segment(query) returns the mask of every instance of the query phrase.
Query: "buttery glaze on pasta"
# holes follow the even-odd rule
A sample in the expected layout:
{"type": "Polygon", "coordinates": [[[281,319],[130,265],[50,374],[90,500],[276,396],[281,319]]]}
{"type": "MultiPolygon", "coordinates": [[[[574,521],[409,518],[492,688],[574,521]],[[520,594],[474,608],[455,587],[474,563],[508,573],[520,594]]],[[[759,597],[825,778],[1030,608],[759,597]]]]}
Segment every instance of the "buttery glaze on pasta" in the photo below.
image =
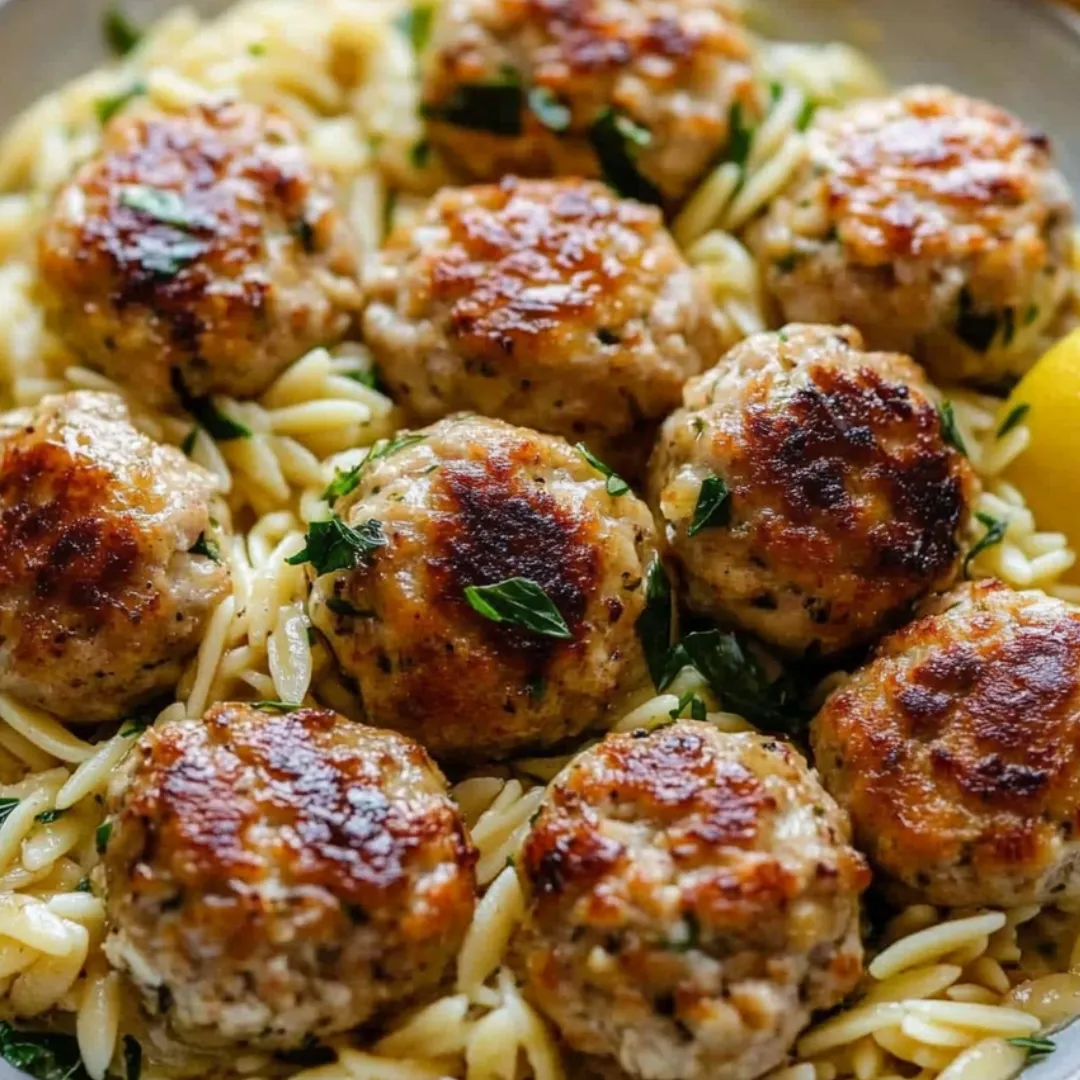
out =
{"type": "Polygon", "coordinates": [[[1054,1045],[1056,1027],[1080,1013],[1074,750],[1076,588],[1070,537],[1042,528],[1015,484],[1044,407],[1020,385],[1003,405],[1001,377],[1020,375],[1076,324],[1073,204],[1048,138],[997,107],[936,86],[889,93],[865,59],[843,46],[777,45],[753,36],[728,0],[449,0],[410,8],[376,0],[245,0],[211,21],[180,8],[143,33],[115,12],[108,28],[122,55],[37,102],[0,141],[0,528],[15,553],[0,586],[0,1056],[40,1077],[300,1076],[308,1080],[849,1080],[1009,1080],[1054,1045]]]}

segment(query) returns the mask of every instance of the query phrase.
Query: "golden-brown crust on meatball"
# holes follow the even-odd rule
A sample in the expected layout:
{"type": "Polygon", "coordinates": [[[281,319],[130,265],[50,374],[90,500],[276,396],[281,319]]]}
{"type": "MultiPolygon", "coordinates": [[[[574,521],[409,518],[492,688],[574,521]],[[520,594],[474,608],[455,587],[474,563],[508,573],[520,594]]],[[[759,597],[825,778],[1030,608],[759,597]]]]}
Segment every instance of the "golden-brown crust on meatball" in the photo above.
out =
{"type": "Polygon", "coordinates": [[[733,7],[724,0],[450,0],[438,8],[424,65],[423,104],[431,140],[465,173],[479,179],[494,179],[509,172],[532,175],[601,175],[589,130],[610,109],[649,132],[650,142],[634,154],[637,171],[669,201],[683,198],[728,142],[730,110],[738,102],[748,111],[756,108],[750,47],[733,7]],[[482,128],[492,126],[490,114],[454,121],[473,86],[501,84],[508,87],[497,133],[482,128]],[[536,95],[567,114],[554,131],[542,105],[535,109],[536,95]]]}
{"type": "Polygon", "coordinates": [[[758,735],[727,736],[702,723],[682,722],[658,731],[612,736],[580,755],[550,786],[517,862],[529,900],[528,917],[511,951],[527,992],[552,1019],[571,1046],[589,1053],[613,1055],[630,1074],[646,1077],[758,1076],[780,1060],[812,1009],[831,1005],[853,987],[861,971],[857,897],[870,880],[864,859],[848,844],[848,823],[793,749],[782,742],[758,735]]]}
{"type": "Polygon", "coordinates": [[[852,328],[791,325],[778,333],[758,334],[735,347],[713,370],[686,385],[685,406],[665,423],[651,466],[650,499],[686,572],[687,599],[692,608],[740,625],[789,651],[830,653],[861,643],[889,628],[927,593],[950,585],[959,566],[961,532],[968,518],[976,480],[965,458],[944,439],[940,414],[921,370],[901,354],[863,353],[861,336],[852,328]],[[703,482],[710,474],[722,479],[730,493],[723,518],[689,535],[703,482]]]}
{"type": "Polygon", "coordinates": [[[887,99],[857,103],[842,111],[822,113],[809,132],[810,160],[790,190],[778,199],[750,238],[766,265],[766,279],[787,320],[855,323],[874,347],[910,351],[943,379],[971,378],[987,382],[1032,362],[1032,349],[1059,308],[1071,277],[1073,207],[1069,190],[1053,163],[1049,140],[997,106],[938,87],[913,87],[887,99]]]}
{"type": "Polygon", "coordinates": [[[555,743],[600,721],[617,697],[645,681],[644,657],[634,626],[644,606],[642,580],[655,551],[655,535],[647,508],[630,493],[612,497],[605,489],[605,477],[562,440],[481,418],[455,417],[419,432],[421,441],[362,467],[357,489],[334,507],[353,528],[375,518],[387,539],[356,569],[317,578],[312,601],[312,620],[327,636],[344,670],[356,678],[368,717],[418,738],[434,755],[474,759],[503,755],[520,747],[555,743]],[[540,585],[566,623],[570,637],[561,640],[483,617],[466,601],[466,587],[490,585],[520,577],[540,585]]]}
{"type": "Polygon", "coordinates": [[[680,255],[655,208],[617,197],[601,184],[581,180],[529,181],[507,178],[499,184],[438,192],[419,224],[394,231],[366,282],[365,336],[390,392],[423,423],[456,411],[472,410],[582,441],[615,468],[638,472],[658,421],[677,405],[683,383],[713,357],[716,341],[706,289],[680,255]]]}
{"type": "Polygon", "coordinates": [[[246,104],[200,105],[179,114],[132,112],[116,119],[107,127],[99,154],[83,166],[58,197],[40,240],[40,263],[52,325],[85,360],[158,405],[174,402],[179,379],[189,394],[225,393],[250,397],[262,391],[282,369],[314,345],[332,343],[344,334],[359,302],[352,242],[325,179],[312,168],[290,122],[277,112],[246,104]]]}
{"type": "Polygon", "coordinates": [[[901,885],[899,893],[949,905],[1041,903],[1080,897],[1080,867],[1075,838],[1080,825],[1080,611],[1036,592],[1014,592],[998,581],[984,581],[965,585],[929,603],[929,613],[881,642],[875,659],[830,696],[811,727],[817,763],[827,787],[851,812],[859,843],[879,868],[901,885]]]}
{"type": "Polygon", "coordinates": [[[172,686],[197,646],[210,613],[228,589],[229,568],[207,555],[189,552],[201,535],[211,533],[212,478],[174,448],[155,444],[131,425],[125,404],[115,395],[80,392],[44,399],[35,407],[6,415],[0,428],[0,541],[6,554],[0,565],[0,687],[71,720],[109,720],[172,686]]]}
{"type": "Polygon", "coordinates": [[[105,856],[112,932],[106,947],[111,960],[137,983],[148,1006],[177,1038],[206,1046],[219,1041],[286,1047],[361,1023],[378,1009],[436,983],[464,936],[474,905],[474,853],[440,774],[420,746],[394,733],[367,728],[323,709],[306,709],[280,714],[230,702],[212,707],[201,723],[186,721],[152,729],[143,736],[112,806],[115,815],[105,856]]]}

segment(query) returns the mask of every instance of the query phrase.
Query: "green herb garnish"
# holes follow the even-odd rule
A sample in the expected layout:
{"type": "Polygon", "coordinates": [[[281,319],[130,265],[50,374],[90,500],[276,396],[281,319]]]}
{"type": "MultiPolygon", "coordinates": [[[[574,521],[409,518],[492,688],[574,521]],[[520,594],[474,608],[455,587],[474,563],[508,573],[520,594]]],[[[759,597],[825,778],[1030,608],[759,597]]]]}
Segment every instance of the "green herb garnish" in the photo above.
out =
{"type": "Polygon", "coordinates": [[[311,522],[305,540],[305,548],[285,561],[291,565],[299,565],[310,562],[318,576],[334,571],[354,569],[378,548],[385,545],[387,541],[380,522],[376,519],[370,519],[354,529],[335,514],[329,520],[311,522]]]}
{"type": "Polygon", "coordinates": [[[1031,408],[1030,404],[1026,403],[1020,403],[1012,408],[997,430],[996,437],[998,439],[1002,438],[1024,421],[1031,408]]]}
{"type": "Polygon", "coordinates": [[[619,476],[608,466],[591,453],[584,443],[575,444],[575,449],[583,459],[606,478],[605,488],[608,494],[616,497],[626,494],[630,489],[629,484],[619,476]]]}
{"type": "Polygon", "coordinates": [[[323,497],[332,507],[337,499],[351,493],[357,486],[364,468],[368,465],[392,455],[424,440],[425,435],[406,432],[388,439],[378,440],[358,464],[347,470],[339,470],[323,494],[323,497]]]}
{"type": "Polygon", "coordinates": [[[652,681],[659,688],[664,674],[671,642],[674,609],[670,584],[662,562],[657,556],[649,566],[645,576],[645,607],[638,619],[636,629],[652,681]]]}
{"type": "Polygon", "coordinates": [[[0,1056],[10,1065],[39,1080],[88,1080],[88,1076],[82,1063],[76,1040],[73,1036],[18,1031],[6,1021],[0,1021],[0,1056]]]}
{"type": "Polygon", "coordinates": [[[495,623],[511,623],[541,636],[568,640],[572,635],[563,616],[542,587],[534,581],[520,577],[514,577],[489,585],[471,585],[464,588],[465,599],[476,612],[495,623]]]}
{"type": "Polygon", "coordinates": [[[458,84],[444,104],[421,106],[421,113],[424,117],[443,121],[458,127],[506,136],[519,136],[522,131],[522,114],[525,103],[525,97],[517,72],[508,68],[501,79],[482,82],[458,84]]]}
{"type": "Polygon", "coordinates": [[[184,454],[190,457],[194,451],[197,441],[199,427],[196,423],[188,432],[181,443],[180,448],[184,454]]]}
{"type": "Polygon", "coordinates": [[[938,407],[943,440],[967,457],[967,451],[956,421],[953,403],[948,400],[943,400],[938,407]]]}
{"type": "Polygon", "coordinates": [[[986,532],[971,548],[966,555],[963,562],[963,574],[966,579],[971,561],[981,553],[989,548],[1001,543],[1007,533],[1008,521],[1004,519],[999,519],[980,511],[976,511],[974,517],[986,527],[986,532]]]}
{"type": "Polygon", "coordinates": [[[622,196],[653,204],[661,203],[660,191],[639,172],[636,162],[637,154],[651,143],[651,133],[626,116],[608,107],[590,126],[589,139],[600,165],[604,180],[622,196]]]}
{"type": "Polygon", "coordinates": [[[725,481],[715,474],[709,474],[702,482],[691,522],[687,530],[687,536],[692,537],[705,528],[727,525],[730,520],[731,507],[730,502],[731,492],[725,481]]]}
{"type": "Polygon", "coordinates": [[[19,805],[20,800],[17,798],[6,798],[0,798],[0,824],[6,821],[15,808],[19,805]]]}
{"type": "Polygon", "coordinates": [[[128,185],[121,187],[118,198],[119,204],[144,214],[158,222],[185,231],[208,227],[208,223],[188,207],[181,195],[172,190],[143,185],[128,185]]]}
{"type": "Polygon", "coordinates": [[[672,720],[680,719],[689,705],[691,719],[699,721],[705,721],[707,717],[707,710],[704,702],[692,691],[686,691],[679,699],[676,707],[668,712],[672,720]]]}
{"type": "Polygon", "coordinates": [[[301,702],[291,702],[279,700],[265,699],[256,701],[250,703],[253,708],[264,711],[275,712],[284,714],[295,711],[303,707],[301,702]]]}
{"type": "Polygon", "coordinates": [[[201,555],[219,563],[222,561],[220,547],[213,539],[207,537],[205,533],[200,534],[194,545],[189,550],[189,554],[201,555]]]}
{"type": "Polygon", "coordinates": [[[1056,1045],[1052,1039],[1041,1035],[1034,1036],[1010,1037],[1005,1040],[1013,1046],[1027,1051],[1029,1061],[1037,1060],[1045,1057],[1054,1052],[1056,1045]]]}
{"type": "Polygon", "coordinates": [[[545,87],[535,87],[528,92],[527,100],[530,111],[546,129],[561,135],[569,129],[572,119],[571,111],[552,91],[545,87]]]}
{"type": "Polygon", "coordinates": [[[729,135],[725,156],[727,161],[744,168],[751,148],[755,130],[754,126],[745,123],[742,103],[736,100],[730,107],[728,119],[729,135]]]}
{"type": "Polygon", "coordinates": [[[137,80],[124,89],[114,94],[98,99],[95,104],[95,111],[99,121],[103,126],[132,100],[146,94],[147,86],[143,81],[137,80]]]}
{"type": "Polygon", "coordinates": [[[107,46],[114,55],[123,56],[131,52],[139,43],[143,35],[141,29],[114,3],[104,12],[102,30],[107,46]]]}
{"type": "Polygon", "coordinates": [[[92,885],[88,876],[83,876],[76,884],[73,891],[88,893],[92,893],[92,885]]]}
{"type": "Polygon", "coordinates": [[[142,1051],[140,1043],[133,1037],[126,1034],[123,1039],[123,1055],[125,1074],[125,1080],[140,1080],[142,1069],[142,1051]]]}
{"type": "Polygon", "coordinates": [[[325,602],[327,608],[333,613],[341,616],[371,618],[375,617],[375,611],[367,609],[361,609],[349,601],[339,597],[328,597],[325,602]]]}
{"type": "Polygon", "coordinates": [[[196,396],[188,391],[178,368],[173,368],[171,374],[171,384],[182,407],[198,421],[199,425],[205,429],[211,437],[219,441],[226,441],[238,438],[249,438],[252,434],[251,430],[243,423],[221,412],[214,404],[210,395],[196,396]]]}
{"type": "Polygon", "coordinates": [[[996,313],[985,313],[976,311],[970,292],[965,288],[960,291],[958,303],[959,309],[955,329],[957,335],[963,343],[978,353],[984,353],[988,350],[999,330],[1000,318],[996,313]]]}
{"type": "Polygon", "coordinates": [[[100,824],[96,830],[95,835],[95,844],[97,852],[101,854],[105,852],[110,839],[112,828],[112,823],[107,821],[100,824]]]}
{"type": "Polygon", "coordinates": [[[128,722],[119,730],[119,735],[123,737],[135,737],[139,735],[152,725],[154,717],[147,715],[137,715],[128,719],[128,722]]]}
{"type": "Polygon", "coordinates": [[[417,54],[422,52],[430,36],[430,31],[435,8],[428,4],[415,4],[405,10],[394,20],[394,24],[411,43],[414,50],[417,54]]]}
{"type": "Polygon", "coordinates": [[[56,821],[66,813],[66,809],[57,809],[53,809],[47,810],[35,815],[34,820],[42,824],[50,824],[56,821]]]}

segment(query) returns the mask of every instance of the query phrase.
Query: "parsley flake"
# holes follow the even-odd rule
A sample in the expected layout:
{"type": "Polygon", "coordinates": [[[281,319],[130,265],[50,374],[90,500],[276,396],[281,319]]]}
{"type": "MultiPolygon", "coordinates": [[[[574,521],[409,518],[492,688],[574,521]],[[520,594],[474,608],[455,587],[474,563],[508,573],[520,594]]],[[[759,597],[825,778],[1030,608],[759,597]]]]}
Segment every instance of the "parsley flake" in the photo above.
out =
{"type": "Polygon", "coordinates": [[[1019,403],[1011,409],[997,430],[996,435],[996,439],[1001,439],[1025,420],[1031,408],[1030,404],[1026,403],[1019,403]]]}
{"type": "Polygon", "coordinates": [[[338,570],[350,570],[355,568],[378,548],[387,543],[380,520],[370,519],[354,529],[335,514],[327,520],[311,522],[305,540],[305,548],[285,560],[291,565],[300,565],[310,562],[318,576],[338,570]]]}
{"type": "Polygon", "coordinates": [[[956,420],[954,407],[952,402],[948,400],[943,400],[938,407],[942,436],[945,442],[953,447],[962,454],[967,456],[967,451],[956,420]]]}
{"type": "Polygon", "coordinates": [[[493,584],[466,586],[464,590],[465,599],[476,612],[492,622],[514,624],[539,635],[559,639],[568,639],[573,636],[563,616],[545,591],[537,582],[521,577],[514,577],[493,584]]]}
{"type": "Polygon", "coordinates": [[[608,494],[614,497],[622,496],[630,490],[629,484],[608,466],[591,453],[585,444],[580,442],[573,447],[584,460],[606,478],[605,488],[608,494]]]}
{"type": "Polygon", "coordinates": [[[687,529],[687,536],[692,537],[705,528],[727,525],[730,520],[731,507],[730,502],[731,492],[725,481],[717,475],[710,473],[702,482],[691,522],[687,529]]]}

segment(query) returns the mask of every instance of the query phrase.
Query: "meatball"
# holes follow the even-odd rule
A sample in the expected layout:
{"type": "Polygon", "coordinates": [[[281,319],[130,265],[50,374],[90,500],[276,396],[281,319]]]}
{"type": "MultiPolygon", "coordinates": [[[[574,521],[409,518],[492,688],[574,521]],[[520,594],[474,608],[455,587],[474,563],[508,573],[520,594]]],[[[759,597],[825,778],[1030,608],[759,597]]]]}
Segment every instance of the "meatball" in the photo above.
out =
{"type": "Polygon", "coordinates": [[[376,533],[368,555],[353,568],[321,575],[315,582],[311,604],[313,622],[325,633],[344,671],[357,680],[368,718],[418,738],[435,756],[474,759],[504,755],[519,748],[552,744],[602,722],[621,695],[646,682],[645,659],[635,626],[646,605],[646,576],[657,563],[654,528],[647,507],[622,485],[616,485],[564,441],[487,419],[458,416],[376,448],[353,473],[338,475],[338,486],[355,488],[335,503],[338,520],[356,535],[376,533]]]}
{"type": "Polygon", "coordinates": [[[366,281],[365,337],[391,393],[421,422],[430,422],[458,410],[473,410],[582,441],[618,469],[640,472],[658,421],[677,406],[683,382],[713,359],[717,348],[707,288],[683,260],[656,209],[618,198],[599,183],[577,180],[527,182],[508,177],[498,185],[440,191],[417,226],[396,230],[366,281]]]}
{"type": "Polygon", "coordinates": [[[83,391],[44,398],[36,407],[10,412],[0,420],[0,592],[0,689],[72,722],[115,719],[173,687],[199,643],[214,607],[228,593],[230,577],[214,539],[221,527],[212,516],[213,478],[174,448],[157,444],[132,427],[126,405],[117,395],[83,391]]]}
{"type": "Polygon", "coordinates": [[[423,105],[431,141],[458,167],[476,179],[495,179],[508,172],[536,175],[606,175],[626,193],[650,201],[676,201],[685,196],[725,149],[740,109],[750,118],[759,107],[753,81],[751,51],[733,4],[726,0],[450,0],[438,6],[423,66],[423,105]]]}
{"type": "Polygon", "coordinates": [[[817,763],[827,788],[850,810],[859,845],[891,880],[900,900],[916,897],[941,905],[1012,905],[1080,899],[1080,853],[1075,836],[1080,819],[1080,610],[1035,591],[1015,592],[995,580],[964,585],[928,604],[921,618],[881,642],[875,658],[829,697],[810,729],[817,763]]]}
{"type": "Polygon", "coordinates": [[[849,845],[849,822],[790,745],[753,733],[730,735],[688,720],[650,733],[614,734],[581,755],[551,784],[517,862],[528,898],[526,919],[511,945],[512,961],[530,998],[552,1019],[571,1048],[614,1058],[628,1074],[648,1080],[752,1080],[779,1063],[814,1010],[834,1006],[856,985],[862,968],[858,896],[870,881],[864,858],[849,845]]]}
{"type": "Polygon", "coordinates": [[[244,397],[260,394],[283,369],[311,348],[341,339],[359,305],[352,240],[325,178],[312,168],[289,120],[253,105],[200,106],[181,114],[136,113],[119,117],[107,127],[99,154],[81,167],[57,199],[40,238],[40,268],[52,327],[86,362],[158,406],[218,392],[244,397]]]}
{"type": "Polygon", "coordinates": [[[650,467],[649,500],[683,569],[687,603],[693,610],[750,631],[791,654],[828,655],[868,641],[904,617],[915,600],[951,584],[958,568],[962,534],[974,495],[975,479],[966,459],[947,441],[947,433],[922,371],[905,355],[863,352],[861,335],[853,328],[791,325],[779,332],[758,334],[737,345],[715,368],[686,385],[683,407],[665,422],[650,467]]]}
{"type": "Polygon", "coordinates": [[[1040,335],[1058,311],[1070,288],[1074,214],[1070,192],[1061,174],[1053,167],[1049,141],[1003,110],[939,87],[915,87],[887,99],[859,102],[840,112],[822,112],[808,133],[809,159],[802,172],[751,232],[750,242],[763,264],[766,283],[786,320],[854,323],[873,347],[910,352],[942,380],[992,384],[1023,371],[1036,357],[1040,335]]]}
{"type": "Polygon", "coordinates": [[[143,736],[110,794],[111,830],[104,855],[110,930],[104,946],[110,963],[132,981],[157,1028],[188,1045],[207,1047],[240,1044],[269,1049],[297,1048],[311,1038],[344,1031],[438,983],[463,940],[475,906],[475,854],[439,771],[419,745],[395,733],[373,729],[318,708],[273,715],[244,704],[226,703],[213,706],[202,721],[186,720],[151,729],[143,736]]]}

